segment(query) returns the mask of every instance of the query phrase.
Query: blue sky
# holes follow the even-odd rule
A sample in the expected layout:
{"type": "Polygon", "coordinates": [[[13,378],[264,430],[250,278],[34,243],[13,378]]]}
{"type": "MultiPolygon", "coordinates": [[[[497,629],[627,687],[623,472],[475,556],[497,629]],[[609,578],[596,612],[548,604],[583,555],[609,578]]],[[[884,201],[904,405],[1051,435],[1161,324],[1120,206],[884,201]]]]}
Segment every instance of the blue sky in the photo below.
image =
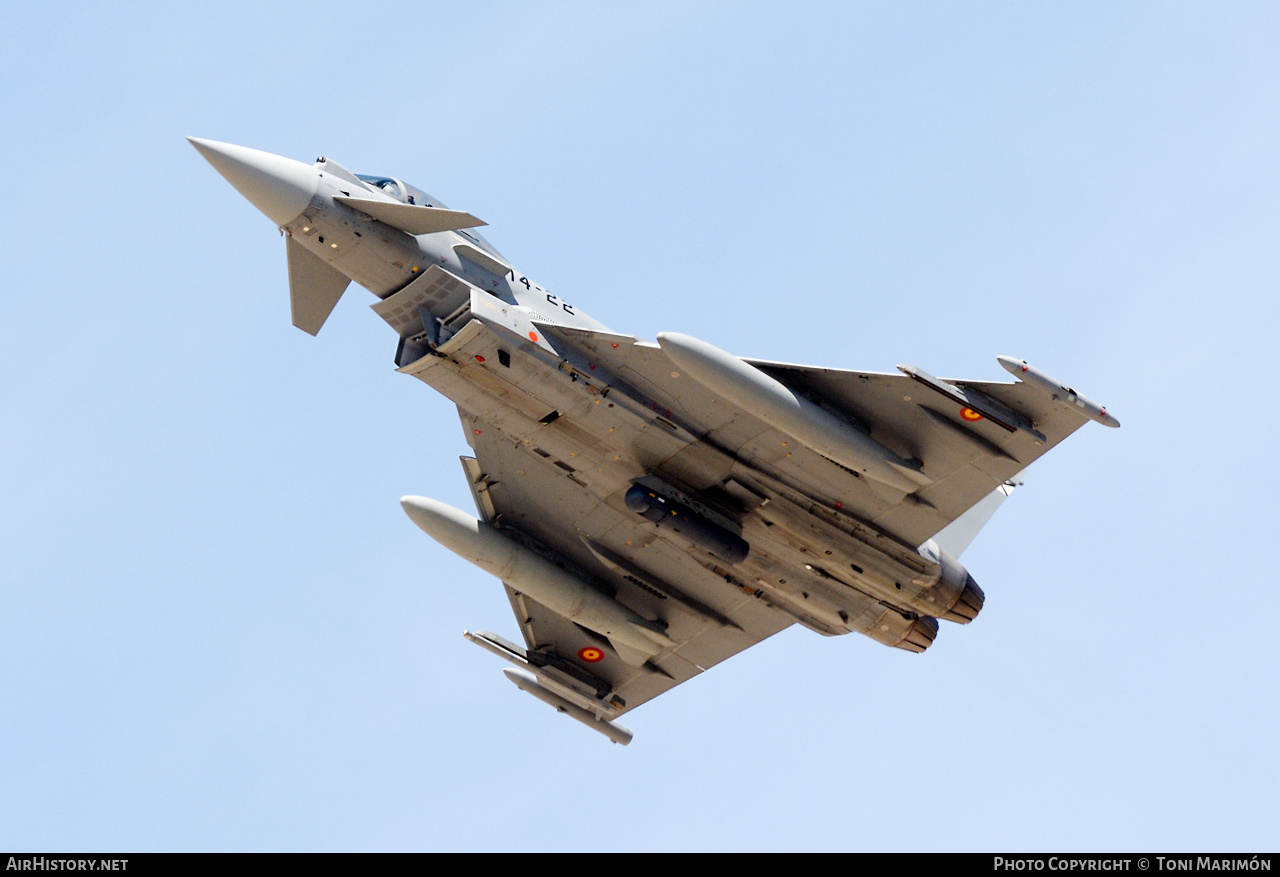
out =
{"type": "Polygon", "coordinates": [[[7,283],[0,299],[0,847],[57,850],[461,849],[1272,850],[1280,817],[1277,746],[1276,405],[1280,174],[1280,12],[1270,4],[308,4],[225,3],[199,9],[55,3],[12,8],[0,33],[0,152],[11,175],[0,231],[7,283]],[[451,403],[392,371],[393,337],[354,288],[315,340],[289,326],[283,246],[274,229],[184,142],[191,134],[401,177],[492,224],[485,234],[526,274],[612,327],[635,334],[683,331],[744,355],[878,371],[908,361],[939,375],[1003,380],[995,355],[1020,355],[1109,406],[1124,428],[1087,427],[1041,461],[963,558],[989,597],[982,617],[967,629],[948,625],[925,656],[793,628],[627,716],[637,741],[617,748],[515,690],[461,629],[517,634],[499,584],[427,540],[403,515],[397,498],[417,492],[469,507],[457,456],[467,450],[451,403]]]}

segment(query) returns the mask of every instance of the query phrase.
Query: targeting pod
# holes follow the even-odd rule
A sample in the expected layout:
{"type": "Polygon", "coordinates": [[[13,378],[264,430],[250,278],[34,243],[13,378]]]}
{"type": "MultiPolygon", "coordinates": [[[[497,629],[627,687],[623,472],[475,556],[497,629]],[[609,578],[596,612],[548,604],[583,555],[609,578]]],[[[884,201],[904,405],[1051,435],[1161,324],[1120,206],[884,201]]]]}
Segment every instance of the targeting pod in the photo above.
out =
{"type": "Polygon", "coordinates": [[[628,509],[661,526],[669,527],[690,541],[728,563],[737,564],[745,560],[749,552],[749,543],[686,506],[658,494],[642,484],[636,483],[623,496],[628,509]]]}

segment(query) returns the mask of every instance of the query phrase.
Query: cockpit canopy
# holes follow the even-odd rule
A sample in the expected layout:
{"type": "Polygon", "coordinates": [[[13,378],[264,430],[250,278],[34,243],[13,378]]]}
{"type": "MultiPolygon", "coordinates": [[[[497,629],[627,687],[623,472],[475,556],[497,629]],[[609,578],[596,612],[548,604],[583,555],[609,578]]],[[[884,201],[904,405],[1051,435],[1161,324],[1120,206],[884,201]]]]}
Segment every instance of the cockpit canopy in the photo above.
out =
{"type": "Polygon", "coordinates": [[[441,208],[446,208],[443,204],[418,188],[393,178],[361,174],[355,174],[358,179],[371,186],[379,189],[384,193],[395,199],[407,204],[441,208]]]}
{"type": "MultiPolygon", "coordinates": [[[[378,189],[387,195],[403,203],[412,205],[448,209],[446,205],[423,191],[398,179],[374,175],[355,174],[356,178],[371,187],[378,189]]],[[[506,259],[487,240],[474,229],[462,229],[455,232],[474,243],[479,247],[502,261],[506,259]]]]}

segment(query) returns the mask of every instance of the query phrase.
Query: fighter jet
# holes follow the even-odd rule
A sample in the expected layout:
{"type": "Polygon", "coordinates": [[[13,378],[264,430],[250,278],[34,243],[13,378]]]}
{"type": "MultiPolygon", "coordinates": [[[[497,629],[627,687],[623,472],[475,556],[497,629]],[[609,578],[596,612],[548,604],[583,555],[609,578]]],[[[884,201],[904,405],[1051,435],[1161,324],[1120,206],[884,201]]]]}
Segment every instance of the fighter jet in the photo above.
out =
{"type": "Polygon", "coordinates": [[[332,159],[304,162],[236,145],[190,137],[193,147],[284,233],[293,325],[315,336],[352,280],[374,294],[373,311],[394,331],[396,371],[427,383],[456,404],[471,454],[460,457],[476,514],[418,495],[400,500],[410,519],[440,544],[502,580],[524,645],[488,632],[464,632],[465,638],[516,666],[503,671],[516,686],[621,745],[633,739],[618,717],[794,623],[829,637],[855,632],[906,652],[924,652],[939,633],[940,621],[968,625],[984,607],[985,594],[957,558],[1014,487],[1027,466],[1088,421],[1119,427],[1111,412],[1018,358],[997,358],[1018,383],[942,379],[908,364],[898,374],[851,371],[739,357],[686,334],[660,333],[655,342],[611,330],[522,274],[476,230],[485,223],[394,177],[352,173],[332,159]]]}

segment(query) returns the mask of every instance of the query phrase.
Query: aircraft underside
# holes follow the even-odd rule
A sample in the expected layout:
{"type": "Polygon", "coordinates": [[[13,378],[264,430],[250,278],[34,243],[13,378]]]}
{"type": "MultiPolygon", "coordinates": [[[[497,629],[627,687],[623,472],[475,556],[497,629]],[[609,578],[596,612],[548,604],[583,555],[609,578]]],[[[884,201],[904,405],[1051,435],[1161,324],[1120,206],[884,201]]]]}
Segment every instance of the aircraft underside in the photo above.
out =
{"type": "Polygon", "coordinates": [[[985,595],[956,557],[1011,489],[1024,468],[1089,420],[1119,426],[1107,410],[1017,358],[998,358],[1020,383],[942,380],[906,364],[894,375],[742,359],[690,336],[662,332],[656,343],[613,332],[517,272],[475,229],[482,221],[394,178],[356,175],[323,158],[312,166],[244,147],[193,139],[191,143],[286,235],[293,323],[315,335],[353,279],[379,297],[372,308],[398,335],[395,364],[455,402],[473,455],[461,459],[480,518],[425,497],[405,496],[401,503],[412,520],[440,544],[498,577],[506,588],[525,645],[482,630],[466,637],[516,666],[505,671],[516,686],[622,744],[632,736],[615,718],[795,622],[826,636],[857,632],[896,649],[923,653],[939,633],[939,619],[967,625],[982,609],[985,595]]]}

